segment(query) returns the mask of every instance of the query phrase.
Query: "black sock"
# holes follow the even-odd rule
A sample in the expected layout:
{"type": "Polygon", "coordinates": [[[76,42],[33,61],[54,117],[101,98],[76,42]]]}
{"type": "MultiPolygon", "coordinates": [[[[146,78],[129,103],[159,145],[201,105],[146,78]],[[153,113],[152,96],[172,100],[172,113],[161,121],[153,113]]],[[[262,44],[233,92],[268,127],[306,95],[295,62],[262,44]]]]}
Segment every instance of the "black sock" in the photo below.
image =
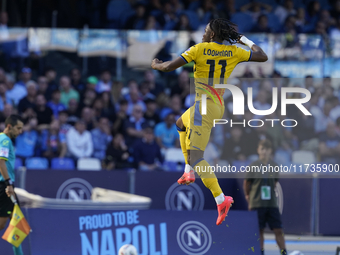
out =
{"type": "Polygon", "coordinates": [[[264,249],[261,250],[261,255],[264,255],[264,249]]]}
{"type": "Polygon", "coordinates": [[[280,254],[283,255],[287,255],[288,254],[286,249],[282,249],[280,254]]]}

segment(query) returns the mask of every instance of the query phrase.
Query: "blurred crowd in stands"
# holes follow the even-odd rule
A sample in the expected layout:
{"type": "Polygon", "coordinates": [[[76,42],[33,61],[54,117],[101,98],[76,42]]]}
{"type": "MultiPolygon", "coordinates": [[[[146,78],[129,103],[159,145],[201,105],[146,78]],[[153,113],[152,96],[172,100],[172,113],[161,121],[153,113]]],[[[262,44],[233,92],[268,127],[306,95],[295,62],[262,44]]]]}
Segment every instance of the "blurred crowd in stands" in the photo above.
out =
{"type": "MultiPolygon", "coordinates": [[[[94,157],[101,160],[103,169],[136,168],[143,170],[163,169],[164,156],[169,148],[180,148],[175,121],[193,102],[193,91],[190,91],[190,80],[188,70],[182,70],[174,84],[164,85],[160,79],[156,79],[157,72],[150,70],[145,71],[143,81],[130,80],[125,84],[116,81],[109,70],[103,70],[99,76],[82,77],[80,69],[74,68],[67,74],[62,75],[56,80],[57,74],[53,68],[48,68],[43,74],[32,78],[32,70],[26,66],[16,78],[0,69],[0,128],[4,130],[4,121],[11,113],[19,113],[25,120],[24,132],[16,140],[16,155],[24,160],[31,157],[58,158],[70,158],[74,159],[94,157]]],[[[318,81],[311,76],[305,77],[303,83],[298,84],[296,80],[282,77],[276,70],[271,77],[253,78],[252,72],[248,68],[240,78],[232,78],[227,82],[237,86],[247,93],[247,87],[253,87],[254,109],[265,110],[272,106],[272,87],[293,86],[301,86],[307,88],[312,94],[311,100],[304,105],[313,115],[308,117],[293,105],[288,105],[287,116],[280,116],[280,108],[266,119],[295,119],[299,124],[295,127],[283,127],[279,122],[275,122],[273,128],[271,122],[266,122],[262,127],[252,128],[247,125],[218,125],[213,129],[206,153],[207,160],[212,164],[216,164],[219,160],[225,160],[232,164],[236,161],[245,162],[254,158],[258,141],[265,138],[270,139],[274,146],[276,160],[283,164],[291,163],[292,152],[300,149],[310,151],[317,155],[320,162],[339,163],[340,143],[340,115],[339,90],[334,88],[332,79],[328,77],[318,81]]],[[[260,116],[255,116],[248,110],[239,119],[232,115],[232,97],[226,92],[224,96],[226,108],[224,119],[239,121],[264,118],[260,116]]],[[[300,97],[300,94],[291,94],[290,97],[300,97]]]]}
{"type": "Polygon", "coordinates": [[[325,35],[339,36],[340,30],[340,0],[259,0],[255,1],[245,0],[118,0],[98,0],[94,1],[78,0],[63,1],[59,0],[48,1],[38,0],[32,0],[32,13],[28,13],[29,9],[24,8],[19,0],[8,1],[7,11],[11,17],[8,21],[7,13],[1,15],[0,20],[2,26],[6,25],[22,27],[49,27],[54,26],[72,28],[83,28],[85,24],[92,28],[137,29],[187,30],[186,31],[201,29],[213,18],[227,18],[235,22],[239,27],[242,33],[246,32],[283,33],[314,33],[325,35]]]}
{"type": "MultiPolygon", "coordinates": [[[[100,160],[104,169],[136,168],[142,170],[163,170],[167,151],[172,148],[180,149],[175,121],[193,102],[190,87],[190,73],[184,68],[178,75],[174,73],[169,83],[163,81],[167,78],[152,70],[145,71],[143,79],[131,80],[123,82],[117,81],[110,69],[103,70],[97,76],[83,77],[80,68],[74,68],[68,73],[63,73],[53,68],[46,68],[42,73],[41,68],[23,67],[17,75],[7,72],[4,64],[0,70],[0,130],[3,130],[6,117],[13,113],[19,113],[25,120],[24,132],[16,140],[16,155],[24,161],[28,158],[37,157],[52,158],[72,158],[76,163],[77,159],[94,157],[100,160]]],[[[181,30],[191,31],[203,28],[212,18],[223,17],[236,22],[242,32],[289,33],[316,33],[325,36],[340,37],[340,0],[299,1],[285,0],[240,1],[227,0],[223,1],[169,0],[131,1],[123,0],[69,1],[67,9],[64,1],[34,1],[33,14],[39,9],[39,15],[32,15],[32,22],[25,24],[18,13],[26,10],[14,8],[19,1],[8,1],[9,19],[6,12],[0,12],[0,38],[6,38],[6,26],[50,26],[51,14],[54,9],[58,10],[56,27],[81,27],[86,24],[93,28],[181,30]]],[[[267,119],[295,119],[299,124],[295,127],[284,127],[277,122],[272,127],[271,122],[267,122],[260,128],[238,125],[217,125],[213,130],[205,155],[209,164],[217,164],[221,159],[235,165],[238,162],[248,162],[256,157],[256,148],[259,140],[266,138],[271,140],[274,146],[274,155],[277,162],[289,165],[296,150],[310,151],[318,162],[339,163],[340,143],[340,103],[339,82],[329,77],[318,80],[308,75],[301,84],[295,80],[284,77],[276,70],[268,77],[260,73],[255,77],[248,68],[239,78],[232,79],[230,83],[240,87],[246,95],[248,87],[253,87],[254,109],[265,110],[272,106],[272,87],[293,86],[301,86],[307,88],[312,94],[311,100],[304,105],[313,115],[308,117],[292,105],[288,105],[287,116],[280,116],[280,108],[267,119]]],[[[224,119],[239,121],[261,118],[247,110],[240,120],[232,115],[232,97],[227,92],[224,96],[226,108],[224,119]]],[[[291,97],[300,97],[300,94],[292,94],[291,97]]]]}

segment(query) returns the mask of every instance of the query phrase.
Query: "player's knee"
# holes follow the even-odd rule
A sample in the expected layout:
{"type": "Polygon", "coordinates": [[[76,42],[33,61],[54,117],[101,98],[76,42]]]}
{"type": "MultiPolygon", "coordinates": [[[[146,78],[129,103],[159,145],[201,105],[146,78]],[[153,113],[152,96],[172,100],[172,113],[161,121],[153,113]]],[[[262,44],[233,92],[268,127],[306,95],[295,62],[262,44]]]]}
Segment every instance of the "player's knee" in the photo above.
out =
{"type": "MultiPolygon", "coordinates": [[[[193,150],[191,151],[190,152],[190,164],[193,168],[194,167],[196,163],[202,159],[204,154],[204,151],[193,150]]],[[[189,157],[189,154],[188,155],[189,157]]]]}
{"type": "Polygon", "coordinates": [[[281,228],[279,229],[278,227],[277,229],[273,229],[275,234],[275,235],[280,236],[284,235],[283,234],[283,230],[281,228]]]}
{"type": "Polygon", "coordinates": [[[185,129],[183,122],[181,117],[177,119],[176,123],[177,127],[178,127],[183,130],[185,129]]]}

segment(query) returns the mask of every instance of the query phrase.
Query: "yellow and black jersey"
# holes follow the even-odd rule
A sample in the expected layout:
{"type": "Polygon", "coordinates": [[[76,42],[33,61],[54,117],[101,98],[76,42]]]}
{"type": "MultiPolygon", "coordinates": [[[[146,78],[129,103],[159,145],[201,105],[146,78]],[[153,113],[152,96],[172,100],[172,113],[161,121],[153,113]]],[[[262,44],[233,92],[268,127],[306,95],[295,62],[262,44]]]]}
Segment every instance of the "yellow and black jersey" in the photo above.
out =
{"type": "MultiPolygon", "coordinates": [[[[200,43],[193,46],[180,55],[188,63],[192,61],[195,61],[194,70],[196,101],[201,101],[201,94],[207,94],[207,98],[213,96],[212,100],[220,100],[224,93],[225,89],[210,89],[214,88],[215,84],[226,84],[228,78],[237,64],[241,62],[248,61],[250,60],[252,54],[251,50],[246,50],[235,45],[226,45],[216,42],[212,42],[208,43],[200,43]]],[[[223,100],[221,100],[221,101],[223,105],[223,100]]]]}

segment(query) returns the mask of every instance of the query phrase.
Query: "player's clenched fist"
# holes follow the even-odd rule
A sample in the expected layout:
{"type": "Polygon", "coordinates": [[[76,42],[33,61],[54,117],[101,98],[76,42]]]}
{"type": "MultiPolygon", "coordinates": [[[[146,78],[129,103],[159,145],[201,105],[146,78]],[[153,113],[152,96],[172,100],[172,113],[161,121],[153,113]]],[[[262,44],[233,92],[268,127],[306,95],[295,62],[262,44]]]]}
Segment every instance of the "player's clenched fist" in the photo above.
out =
{"type": "Polygon", "coordinates": [[[164,62],[156,58],[152,61],[151,67],[154,69],[157,69],[156,65],[164,62]]]}

